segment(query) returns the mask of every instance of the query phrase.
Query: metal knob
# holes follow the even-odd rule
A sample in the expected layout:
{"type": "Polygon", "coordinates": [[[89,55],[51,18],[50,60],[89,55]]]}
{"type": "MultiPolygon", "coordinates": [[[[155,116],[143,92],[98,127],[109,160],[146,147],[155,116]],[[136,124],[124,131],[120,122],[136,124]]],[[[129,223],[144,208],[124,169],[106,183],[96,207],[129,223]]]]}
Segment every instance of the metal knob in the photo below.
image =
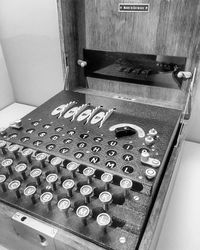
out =
{"type": "Polygon", "coordinates": [[[155,139],[151,136],[149,134],[146,138],[145,136],[145,144],[149,146],[153,144],[154,140],[155,139]]]}
{"type": "Polygon", "coordinates": [[[83,175],[87,177],[87,180],[88,184],[91,184],[92,180],[92,176],[93,177],[95,173],[95,169],[91,167],[88,167],[83,170],[83,175]]]}
{"type": "Polygon", "coordinates": [[[145,175],[147,179],[151,180],[156,177],[156,171],[154,169],[150,168],[148,168],[147,170],[146,168],[145,175]]]}
{"type": "Polygon", "coordinates": [[[25,163],[21,163],[15,166],[15,171],[20,174],[21,174],[22,177],[25,181],[27,177],[26,175],[27,165],[25,163]]]}
{"type": "Polygon", "coordinates": [[[20,148],[20,146],[16,144],[12,144],[8,147],[8,151],[12,154],[13,154],[16,159],[18,158],[18,152],[20,148]]]}
{"type": "Polygon", "coordinates": [[[41,185],[41,180],[42,170],[39,168],[35,168],[31,170],[30,175],[32,178],[36,179],[37,184],[40,185],[41,185]]]}
{"type": "Polygon", "coordinates": [[[62,183],[62,187],[66,190],[67,190],[67,195],[70,197],[72,197],[72,189],[74,188],[75,184],[75,182],[71,179],[67,179],[62,183]]]}
{"type": "Polygon", "coordinates": [[[52,206],[51,208],[51,203],[53,198],[53,194],[52,193],[47,191],[47,192],[42,193],[40,196],[40,200],[42,204],[46,206],[48,210],[51,210],[52,206]]]}
{"type": "Polygon", "coordinates": [[[55,157],[51,159],[50,164],[55,167],[56,167],[58,174],[60,171],[60,166],[62,163],[62,159],[59,157],[55,157]]]}
{"type": "Polygon", "coordinates": [[[24,190],[24,194],[26,198],[27,197],[30,198],[33,204],[37,203],[36,202],[36,200],[35,195],[37,190],[35,186],[31,185],[27,186],[24,190]]]}
{"type": "Polygon", "coordinates": [[[187,71],[179,71],[177,75],[178,78],[190,79],[192,77],[192,73],[187,71]]]}
{"type": "Polygon", "coordinates": [[[79,59],[78,58],[77,64],[83,68],[87,66],[87,62],[83,60],[79,59]]]}
{"type": "Polygon", "coordinates": [[[7,190],[6,185],[5,187],[5,182],[7,178],[6,179],[6,175],[2,174],[0,176],[0,185],[3,192],[6,192],[7,190]]]}
{"type": "Polygon", "coordinates": [[[124,190],[124,194],[126,198],[127,197],[129,193],[129,191],[132,187],[133,184],[131,180],[127,178],[123,178],[120,182],[120,187],[124,190]]]}
{"type": "Polygon", "coordinates": [[[146,163],[144,162],[148,162],[150,155],[148,151],[144,149],[143,151],[142,149],[141,156],[141,162],[146,163]]]}
{"type": "Polygon", "coordinates": [[[6,152],[5,148],[7,144],[6,141],[2,140],[0,140],[0,149],[3,155],[7,154],[6,153],[6,152]]]}
{"type": "Polygon", "coordinates": [[[40,153],[36,155],[35,159],[40,162],[41,166],[45,168],[46,166],[45,161],[47,158],[47,154],[43,153],[40,153]]]}
{"type": "Polygon", "coordinates": [[[76,176],[76,172],[80,165],[81,164],[79,164],[75,162],[72,162],[68,163],[66,167],[68,171],[70,171],[72,174],[73,178],[77,177],[76,176]]]}
{"type": "Polygon", "coordinates": [[[7,170],[8,174],[12,175],[13,173],[12,167],[13,163],[13,160],[9,158],[6,158],[8,159],[4,159],[1,163],[1,165],[4,169],[8,170],[8,172],[7,170]]]}
{"type": "Polygon", "coordinates": [[[80,191],[81,195],[83,195],[85,199],[85,203],[88,204],[86,203],[90,203],[90,197],[92,196],[93,192],[93,188],[89,185],[85,185],[81,187],[80,191]]]}
{"type": "Polygon", "coordinates": [[[23,149],[21,153],[24,158],[26,158],[29,163],[31,163],[32,162],[31,157],[33,153],[33,150],[29,148],[24,148],[26,149],[23,149]]]}
{"type": "Polygon", "coordinates": [[[87,223],[87,219],[90,213],[90,209],[86,206],[84,205],[79,207],[78,207],[76,211],[76,215],[80,218],[84,226],[85,225],[86,227],[87,223]]]}
{"type": "Polygon", "coordinates": [[[8,188],[10,191],[14,191],[16,195],[17,198],[19,199],[21,196],[20,190],[19,189],[21,185],[21,182],[18,180],[14,180],[12,181],[8,184],[8,188]]]}
{"type": "Polygon", "coordinates": [[[99,196],[99,200],[103,203],[103,207],[106,212],[108,210],[108,206],[112,201],[112,194],[110,192],[104,191],[105,192],[101,192],[99,196]]]}
{"type": "Polygon", "coordinates": [[[157,131],[157,130],[153,128],[149,130],[148,135],[153,136],[151,137],[156,137],[158,132],[157,131]]]}
{"type": "Polygon", "coordinates": [[[107,232],[107,228],[110,224],[111,226],[112,221],[110,215],[109,215],[106,213],[100,213],[97,217],[96,222],[97,220],[97,223],[102,229],[105,234],[107,232]]]}
{"type": "Polygon", "coordinates": [[[52,187],[55,192],[56,188],[57,190],[56,183],[58,179],[58,175],[54,173],[51,173],[46,176],[46,180],[52,187]]]}
{"type": "Polygon", "coordinates": [[[62,212],[66,214],[68,217],[68,211],[71,206],[71,203],[69,199],[65,198],[61,199],[60,199],[57,204],[58,209],[62,212]]]}
{"type": "Polygon", "coordinates": [[[113,179],[113,175],[109,173],[105,173],[101,175],[101,179],[105,184],[105,190],[109,190],[109,186],[111,182],[112,184],[113,179]]]}

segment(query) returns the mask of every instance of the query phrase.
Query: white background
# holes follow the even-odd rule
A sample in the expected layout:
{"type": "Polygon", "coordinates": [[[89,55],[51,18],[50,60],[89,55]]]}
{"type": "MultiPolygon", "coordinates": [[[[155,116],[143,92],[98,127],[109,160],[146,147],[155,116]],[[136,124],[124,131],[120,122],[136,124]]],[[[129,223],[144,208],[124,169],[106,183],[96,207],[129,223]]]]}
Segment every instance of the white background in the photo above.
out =
{"type": "MultiPolygon", "coordinates": [[[[39,105],[51,97],[64,88],[62,69],[58,22],[57,7],[56,0],[0,0],[0,37],[4,55],[8,71],[13,88],[15,97],[17,102],[33,105],[39,105]]],[[[4,82],[0,80],[1,84],[4,82]]]]}

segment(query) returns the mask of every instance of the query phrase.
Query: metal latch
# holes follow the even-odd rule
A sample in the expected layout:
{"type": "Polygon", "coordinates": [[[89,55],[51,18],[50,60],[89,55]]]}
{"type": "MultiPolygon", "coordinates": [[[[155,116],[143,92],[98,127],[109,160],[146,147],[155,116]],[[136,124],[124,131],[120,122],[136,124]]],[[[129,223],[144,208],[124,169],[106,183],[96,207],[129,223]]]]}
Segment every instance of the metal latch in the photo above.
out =
{"type": "Polygon", "coordinates": [[[188,120],[190,118],[191,112],[192,96],[193,92],[194,84],[196,73],[196,68],[195,68],[193,73],[191,82],[189,88],[187,98],[185,105],[185,107],[183,113],[183,119],[188,120]]]}
{"type": "Polygon", "coordinates": [[[14,229],[19,236],[20,236],[30,243],[34,245],[38,249],[42,249],[55,250],[56,248],[55,249],[54,239],[57,232],[57,229],[54,228],[44,222],[42,222],[26,214],[20,212],[16,212],[12,217],[12,222],[14,229]]]}

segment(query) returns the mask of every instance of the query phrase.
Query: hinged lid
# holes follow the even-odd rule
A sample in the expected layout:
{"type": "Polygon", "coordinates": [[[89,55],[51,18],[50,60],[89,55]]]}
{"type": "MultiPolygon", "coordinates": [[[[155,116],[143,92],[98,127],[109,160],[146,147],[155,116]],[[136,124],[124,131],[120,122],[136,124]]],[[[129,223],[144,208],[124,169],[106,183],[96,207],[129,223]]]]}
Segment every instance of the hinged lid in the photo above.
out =
{"type": "MultiPolygon", "coordinates": [[[[120,12],[119,5],[122,1],[102,0],[58,0],[58,8],[60,24],[62,52],[65,70],[67,74],[65,87],[80,92],[106,96],[132,101],[172,108],[191,112],[188,106],[192,91],[191,80],[184,79],[183,71],[193,72],[198,61],[197,46],[199,42],[198,35],[198,18],[197,3],[185,5],[182,0],[172,1],[154,0],[150,2],[149,8],[149,12],[120,12]]],[[[194,83],[194,74],[193,78],[192,87],[194,83]]]]}

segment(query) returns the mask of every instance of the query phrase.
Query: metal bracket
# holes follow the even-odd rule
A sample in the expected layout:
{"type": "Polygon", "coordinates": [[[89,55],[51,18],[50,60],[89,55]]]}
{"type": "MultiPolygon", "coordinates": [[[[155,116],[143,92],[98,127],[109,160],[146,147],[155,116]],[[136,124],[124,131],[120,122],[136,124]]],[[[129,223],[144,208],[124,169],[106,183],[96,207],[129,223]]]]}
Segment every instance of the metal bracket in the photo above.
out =
{"type": "Polygon", "coordinates": [[[18,235],[19,235],[27,241],[28,241],[33,244],[39,249],[43,249],[45,248],[49,250],[55,250],[56,248],[55,249],[54,239],[57,232],[57,229],[54,228],[50,226],[44,222],[42,222],[24,213],[18,212],[16,212],[12,217],[12,222],[14,229],[18,235]]]}
{"type": "Polygon", "coordinates": [[[178,147],[179,143],[180,143],[181,139],[184,139],[186,135],[183,133],[183,129],[186,123],[186,122],[184,121],[189,120],[191,114],[192,108],[192,99],[194,84],[196,73],[196,67],[195,67],[192,78],[189,88],[187,97],[184,110],[182,114],[181,122],[180,120],[181,126],[179,132],[179,133],[175,147],[178,147]]]}

